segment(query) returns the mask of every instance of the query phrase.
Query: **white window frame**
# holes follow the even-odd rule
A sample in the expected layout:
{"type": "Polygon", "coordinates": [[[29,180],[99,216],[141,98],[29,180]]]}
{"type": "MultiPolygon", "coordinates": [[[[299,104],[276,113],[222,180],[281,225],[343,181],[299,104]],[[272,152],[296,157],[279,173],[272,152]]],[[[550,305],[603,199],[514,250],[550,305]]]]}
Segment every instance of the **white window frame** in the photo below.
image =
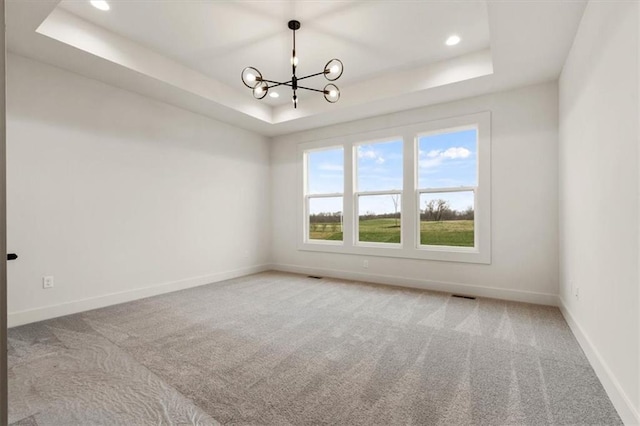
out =
{"type": "MultiPolygon", "coordinates": [[[[302,198],[298,204],[298,250],[361,255],[486,264],[491,264],[491,120],[490,111],[391,128],[298,144],[299,157],[298,181],[302,183],[302,198]],[[418,188],[418,137],[440,132],[444,133],[471,127],[477,128],[477,170],[478,176],[477,185],[474,189],[474,247],[463,247],[420,245],[420,212],[419,198],[421,191],[448,192],[465,190],[465,188],[418,188]],[[401,192],[401,244],[358,242],[357,194],[376,195],[376,191],[356,192],[357,158],[355,152],[356,147],[371,141],[391,141],[403,139],[403,188],[401,192]],[[343,147],[344,159],[344,190],[342,194],[321,194],[328,196],[343,196],[343,241],[308,240],[308,206],[306,153],[313,150],[343,147]]],[[[382,191],[387,194],[395,191],[382,191]]]]}
{"type": "MultiPolygon", "coordinates": [[[[400,135],[377,140],[359,142],[353,144],[353,174],[354,196],[353,201],[355,221],[354,228],[355,232],[354,239],[354,245],[361,247],[380,247],[384,248],[391,247],[401,247],[402,243],[402,234],[400,243],[368,242],[359,240],[359,209],[360,197],[365,196],[390,195],[399,194],[402,201],[403,190],[388,190],[366,191],[360,191],[358,187],[358,147],[365,145],[373,145],[381,143],[397,142],[398,141],[403,142],[404,148],[404,140],[400,135]]],[[[402,219],[402,206],[400,209],[402,219]]],[[[402,221],[400,230],[402,230],[402,221]]],[[[404,160],[404,151],[403,158],[404,160]]]]}
{"type": "MultiPolygon", "coordinates": [[[[309,191],[308,172],[307,174],[309,155],[311,153],[325,151],[337,150],[341,149],[343,152],[343,164],[344,162],[344,147],[341,145],[329,145],[331,146],[319,147],[305,150],[303,155],[304,169],[305,170],[303,178],[304,194],[304,239],[306,244],[319,244],[333,246],[343,246],[343,241],[329,240],[318,240],[310,238],[310,200],[320,198],[342,198],[343,202],[342,216],[344,222],[344,209],[345,201],[343,192],[310,194],[309,191]]],[[[343,168],[343,181],[347,180],[346,176],[343,168]]],[[[344,240],[344,228],[343,230],[343,240],[344,240]]]]}

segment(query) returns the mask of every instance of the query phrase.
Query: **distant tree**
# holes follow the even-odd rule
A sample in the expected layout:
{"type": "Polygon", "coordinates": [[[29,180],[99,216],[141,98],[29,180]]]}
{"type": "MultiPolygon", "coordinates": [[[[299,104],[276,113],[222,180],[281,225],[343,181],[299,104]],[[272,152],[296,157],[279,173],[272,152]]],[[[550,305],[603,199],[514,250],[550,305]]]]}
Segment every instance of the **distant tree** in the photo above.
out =
{"type": "Polygon", "coordinates": [[[367,211],[362,215],[360,215],[360,219],[363,220],[369,220],[374,219],[378,216],[377,215],[375,212],[371,211],[367,211]]]}
{"type": "Polygon", "coordinates": [[[441,221],[445,212],[452,212],[447,201],[442,199],[433,199],[426,203],[425,213],[427,217],[427,220],[437,221],[441,221]]]}
{"type": "Polygon", "coordinates": [[[398,224],[398,210],[400,199],[400,194],[393,194],[391,195],[390,195],[392,202],[394,206],[394,211],[395,225],[397,228],[398,224]]]}
{"type": "Polygon", "coordinates": [[[474,210],[472,206],[469,206],[465,211],[460,214],[460,218],[464,220],[473,220],[474,218],[474,210]]]}

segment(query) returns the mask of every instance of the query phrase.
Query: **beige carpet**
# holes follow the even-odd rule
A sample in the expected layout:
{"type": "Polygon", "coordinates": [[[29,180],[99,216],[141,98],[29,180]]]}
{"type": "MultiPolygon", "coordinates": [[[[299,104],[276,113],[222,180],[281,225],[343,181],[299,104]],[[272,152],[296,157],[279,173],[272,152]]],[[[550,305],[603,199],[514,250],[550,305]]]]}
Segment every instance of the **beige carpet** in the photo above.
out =
{"type": "Polygon", "coordinates": [[[9,421],[24,425],[121,424],[298,424],[389,425],[621,424],[619,417],[557,308],[485,299],[469,300],[438,293],[363,284],[332,279],[317,280],[298,275],[269,272],[11,329],[9,333],[9,421]]]}

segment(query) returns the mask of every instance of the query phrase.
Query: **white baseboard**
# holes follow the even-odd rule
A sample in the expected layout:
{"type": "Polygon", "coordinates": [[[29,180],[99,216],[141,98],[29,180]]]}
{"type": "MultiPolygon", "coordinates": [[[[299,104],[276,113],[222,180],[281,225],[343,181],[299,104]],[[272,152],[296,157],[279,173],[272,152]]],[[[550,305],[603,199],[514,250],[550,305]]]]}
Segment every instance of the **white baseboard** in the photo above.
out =
{"type": "Polygon", "coordinates": [[[349,271],[284,264],[271,264],[271,270],[303,274],[324,276],[328,277],[381,284],[460,294],[472,296],[498,299],[553,306],[558,306],[558,296],[554,294],[539,293],[489,287],[449,282],[439,282],[376,274],[371,274],[349,271]]]}
{"type": "Polygon", "coordinates": [[[573,316],[566,306],[563,299],[560,296],[560,309],[565,319],[578,341],[595,372],[613,404],[625,425],[640,425],[640,414],[617,380],[591,340],[573,316]]]}
{"type": "Polygon", "coordinates": [[[8,327],[12,327],[72,314],[158,295],[217,282],[265,271],[269,269],[269,265],[258,265],[204,276],[195,277],[121,292],[114,293],[48,306],[16,312],[8,313],[8,327]]]}

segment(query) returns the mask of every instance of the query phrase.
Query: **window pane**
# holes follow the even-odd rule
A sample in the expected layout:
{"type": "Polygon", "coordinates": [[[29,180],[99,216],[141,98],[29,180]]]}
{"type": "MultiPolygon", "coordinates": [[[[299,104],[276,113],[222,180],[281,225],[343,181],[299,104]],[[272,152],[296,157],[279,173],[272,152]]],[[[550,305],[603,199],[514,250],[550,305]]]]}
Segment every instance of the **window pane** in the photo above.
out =
{"type": "Polygon", "coordinates": [[[340,148],[307,152],[307,172],[308,194],[313,194],[342,193],[344,189],[344,173],[343,169],[344,159],[343,149],[340,148]]]}
{"type": "Polygon", "coordinates": [[[403,143],[401,139],[396,141],[361,145],[357,146],[357,172],[358,176],[357,185],[357,191],[361,192],[366,191],[374,191],[401,190],[403,181],[403,143]]]}
{"type": "Polygon", "coordinates": [[[420,195],[420,245],[426,245],[474,247],[474,193],[470,191],[463,192],[429,193],[420,195]]]}
{"type": "Polygon", "coordinates": [[[469,129],[460,131],[423,136],[418,139],[419,147],[418,170],[419,188],[451,188],[463,186],[477,186],[477,129],[469,129]]]}
{"type": "Polygon", "coordinates": [[[309,239],[314,240],[326,240],[343,241],[343,232],[342,228],[343,218],[342,214],[343,206],[343,197],[324,197],[322,198],[309,198],[309,221],[308,225],[309,235],[309,239]]]}
{"type": "Polygon", "coordinates": [[[391,195],[358,196],[358,210],[359,222],[358,226],[359,236],[358,241],[363,242],[394,243],[400,243],[401,239],[401,196],[398,194],[389,194],[391,195]]]}

